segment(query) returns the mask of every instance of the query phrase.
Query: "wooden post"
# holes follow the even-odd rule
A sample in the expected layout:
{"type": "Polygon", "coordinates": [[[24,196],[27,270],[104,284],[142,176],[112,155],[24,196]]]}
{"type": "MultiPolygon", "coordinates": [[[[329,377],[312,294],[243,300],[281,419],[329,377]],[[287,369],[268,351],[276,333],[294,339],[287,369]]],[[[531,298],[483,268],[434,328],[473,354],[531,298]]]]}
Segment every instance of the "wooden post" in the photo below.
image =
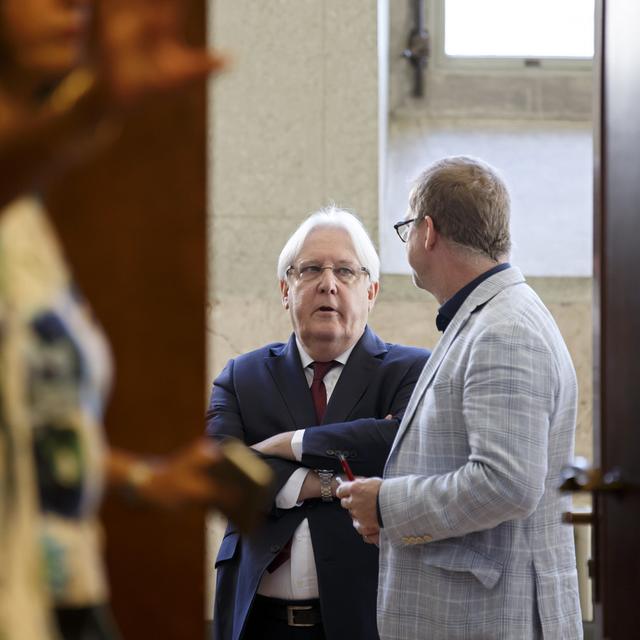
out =
{"type": "MultiPolygon", "coordinates": [[[[71,175],[50,195],[49,202],[77,279],[109,336],[116,362],[116,381],[106,420],[109,441],[116,446],[151,454],[166,454],[202,433],[205,389],[206,202],[206,100],[204,86],[149,108],[127,122],[121,139],[113,148],[71,175]]],[[[166,514],[130,505],[115,497],[106,501],[103,513],[107,536],[107,555],[114,612],[125,640],[145,638],[187,640],[204,638],[204,513],[183,511],[166,514]]],[[[189,28],[194,42],[204,43],[205,0],[192,0],[190,4],[189,28]]]]}

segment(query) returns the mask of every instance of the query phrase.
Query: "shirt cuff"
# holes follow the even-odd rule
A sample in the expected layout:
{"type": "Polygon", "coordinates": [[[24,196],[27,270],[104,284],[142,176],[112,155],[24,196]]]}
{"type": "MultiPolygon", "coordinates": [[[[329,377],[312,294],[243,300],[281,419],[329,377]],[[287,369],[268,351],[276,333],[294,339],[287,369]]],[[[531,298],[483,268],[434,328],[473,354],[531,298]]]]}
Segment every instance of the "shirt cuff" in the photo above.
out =
{"type": "Polygon", "coordinates": [[[303,504],[299,500],[299,496],[301,488],[307,475],[312,470],[305,468],[298,468],[291,476],[276,496],[275,501],[276,507],[280,509],[290,509],[303,504]]]}
{"type": "Polygon", "coordinates": [[[378,524],[381,529],[384,528],[384,524],[382,518],[382,514],[380,504],[380,496],[379,491],[376,497],[376,508],[377,518],[378,524]]]}
{"type": "Polygon", "coordinates": [[[301,461],[302,457],[302,447],[305,430],[304,429],[300,429],[295,431],[292,437],[291,442],[291,447],[294,457],[296,461],[301,461]]]}

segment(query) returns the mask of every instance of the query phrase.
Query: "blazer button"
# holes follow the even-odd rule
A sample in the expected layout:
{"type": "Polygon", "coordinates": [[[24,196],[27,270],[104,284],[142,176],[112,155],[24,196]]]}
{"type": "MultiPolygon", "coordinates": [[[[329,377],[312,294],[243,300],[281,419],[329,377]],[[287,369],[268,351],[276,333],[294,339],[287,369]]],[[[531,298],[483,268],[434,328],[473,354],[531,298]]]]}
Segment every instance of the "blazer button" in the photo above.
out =
{"type": "Polygon", "coordinates": [[[274,553],[278,553],[281,549],[281,546],[276,544],[270,546],[270,552],[274,553]]]}

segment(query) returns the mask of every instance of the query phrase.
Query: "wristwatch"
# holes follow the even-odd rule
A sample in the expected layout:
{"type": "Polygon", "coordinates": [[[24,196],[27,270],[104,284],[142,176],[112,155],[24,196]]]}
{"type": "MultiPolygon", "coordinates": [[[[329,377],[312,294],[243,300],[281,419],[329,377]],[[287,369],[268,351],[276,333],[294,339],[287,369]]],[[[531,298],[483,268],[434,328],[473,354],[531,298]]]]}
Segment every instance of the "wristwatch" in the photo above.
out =
{"type": "Polygon", "coordinates": [[[322,469],[317,469],[316,472],[318,474],[320,481],[320,488],[321,498],[323,502],[333,502],[332,487],[332,480],[334,476],[334,472],[332,470],[322,469]]]}

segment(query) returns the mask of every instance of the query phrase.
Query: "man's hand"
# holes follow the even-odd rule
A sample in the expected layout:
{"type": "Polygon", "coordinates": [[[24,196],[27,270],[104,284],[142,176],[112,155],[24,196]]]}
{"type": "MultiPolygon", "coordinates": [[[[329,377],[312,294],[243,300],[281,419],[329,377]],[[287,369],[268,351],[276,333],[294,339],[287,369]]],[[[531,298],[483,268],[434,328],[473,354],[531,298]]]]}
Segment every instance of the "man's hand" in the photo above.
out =
{"type": "Polygon", "coordinates": [[[255,444],[251,445],[251,448],[264,455],[278,457],[289,460],[296,460],[291,447],[291,441],[295,431],[290,431],[278,434],[255,444]]]}
{"type": "Polygon", "coordinates": [[[225,510],[243,498],[237,488],[226,483],[221,483],[210,473],[222,459],[222,455],[217,444],[208,439],[199,438],[178,452],[166,457],[147,460],[131,453],[115,449],[110,449],[107,460],[107,473],[109,482],[112,487],[133,490],[137,498],[146,503],[166,509],[173,509],[188,506],[214,507],[225,510]]]}
{"type": "Polygon", "coordinates": [[[377,516],[377,498],[382,482],[382,478],[375,478],[358,479],[352,482],[342,482],[336,492],[337,497],[341,499],[341,506],[349,511],[353,521],[353,527],[362,535],[364,542],[378,545],[380,529],[377,516]]]}

